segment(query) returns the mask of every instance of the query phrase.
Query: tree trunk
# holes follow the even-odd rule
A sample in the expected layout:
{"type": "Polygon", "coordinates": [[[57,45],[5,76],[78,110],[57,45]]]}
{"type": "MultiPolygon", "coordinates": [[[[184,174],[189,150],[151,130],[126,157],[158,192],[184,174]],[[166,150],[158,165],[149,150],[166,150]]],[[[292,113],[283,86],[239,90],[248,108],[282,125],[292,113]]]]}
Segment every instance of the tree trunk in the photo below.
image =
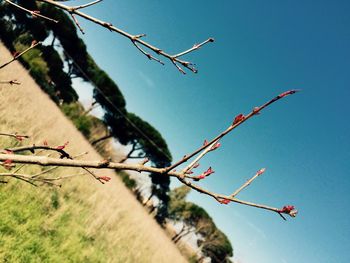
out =
{"type": "Polygon", "coordinates": [[[55,42],[56,38],[56,35],[54,35],[51,43],[51,47],[54,47],[55,42]]]}
{"type": "Polygon", "coordinates": [[[151,199],[154,195],[153,192],[143,204],[145,207],[147,204],[151,199]]]}
{"type": "Polygon", "coordinates": [[[110,138],[113,136],[110,134],[108,134],[104,136],[91,142],[92,147],[93,146],[100,142],[110,138]]]}
{"type": "Polygon", "coordinates": [[[89,108],[84,111],[82,115],[84,116],[89,114],[92,110],[99,106],[98,104],[97,106],[97,101],[94,101],[89,108]]]}
{"type": "Polygon", "coordinates": [[[124,163],[127,159],[131,158],[133,159],[144,158],[147,156],[139,156],[141,157],[135,156],[137,157],[132,156],[132,155],[134,152],[142,149],[141,147],[137,147],[138,144],[135,140],[133,144],[132,143],[132,148],[126,156],[119,161],[119,163],[124,163]]]}
{"type": "Polygon", "coordinates": [[[179,235],[183,233],[185,229],[185,226],[184,223],[179,233],[175,234],[172,238],[172,240],[175,240],[179,235]]]}
{"type": "Polygon", "coordinates": [[[149,211],[149,215],[150,214],[155,211],[156,208],[157,207],[152,205],[152,207],[149,211]]]}
{"type": "Polygon", "coordinates": [[[193,231],[187,230],[189,231],[187,231],[181,235],[179,235],[174,241],[173,239],[174,243],[178,243],[181,239],[193,231]]]}

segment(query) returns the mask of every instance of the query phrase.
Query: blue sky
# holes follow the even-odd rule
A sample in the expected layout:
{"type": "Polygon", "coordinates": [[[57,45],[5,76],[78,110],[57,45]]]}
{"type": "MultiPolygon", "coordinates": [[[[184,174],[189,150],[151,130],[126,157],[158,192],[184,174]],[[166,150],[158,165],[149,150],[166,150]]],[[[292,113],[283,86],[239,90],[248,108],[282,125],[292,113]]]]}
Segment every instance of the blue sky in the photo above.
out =
{"type": "Polygon", "coordinates": [[[79,19],[87,34],[81,37],[86,41],[88,49],[97,62],[117,82],[127,101],[127,109],[148,121],[160,131],[167,141],[175,160],[197,148],[205,138],[211,138],[229,125],[237,114],[249,112],[252,108],[289,89],[301,89],[303,91],[273,105],[256,118],[250,120],[222,141],[222,147],[209,155],[201,163],[202,170],[210,166],[217,172],[200,184],[220,193],[231,193],[260,168],[267,167],[265,174],[239,195],[243,199],[263,203],[278,207],[288,204],[296,205],[300,212],[297,218],[284,222],[276,215],[265,211],[233,204],[226,206],[197,193],[190,193],[190,200],[206,208],[217,224],[229,237],[234,247],[237,261],[245,263],[350,262],[349,190],[350,148],[349,137],[350,133],[349,110],[348,106],[350,77],[350,1],[342,1],[241,0],[229,1],[135,1],[105,1],[84,11],[101,18],[133,34],[147,33],[146,40],[170,53],[176,53],[212,36],[217,41],[186,57],[197,64],[200,73],[183,76],[169,63],[163,66],[149,60],[136,50],[127,39],[79,19]]]}

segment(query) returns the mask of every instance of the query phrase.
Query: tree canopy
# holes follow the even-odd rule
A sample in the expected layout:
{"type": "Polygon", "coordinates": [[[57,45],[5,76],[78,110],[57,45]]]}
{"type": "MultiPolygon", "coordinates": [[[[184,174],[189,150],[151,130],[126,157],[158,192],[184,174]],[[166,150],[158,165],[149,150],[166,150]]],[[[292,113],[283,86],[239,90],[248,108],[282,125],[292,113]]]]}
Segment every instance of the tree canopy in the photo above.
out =
{"type": "Polygon", "coordinates": [[[217,228],[214,222],[207,212],[201,207],[191,202],[186,201],[186,198],[191,189],[184,185],[174,189],[170,192],[169,213],[169,218],[175,221],[184,223],[183,224],[188,227],[183,227],[181,231],[172,240],[177,241],[182,237],[190,233],[195,233],[198,237],[198,245],[204,257],[210,257],[212,262],[230,262],[229,257],[233,257],[233,249],[229,240],[225,234],[217,228]]]}

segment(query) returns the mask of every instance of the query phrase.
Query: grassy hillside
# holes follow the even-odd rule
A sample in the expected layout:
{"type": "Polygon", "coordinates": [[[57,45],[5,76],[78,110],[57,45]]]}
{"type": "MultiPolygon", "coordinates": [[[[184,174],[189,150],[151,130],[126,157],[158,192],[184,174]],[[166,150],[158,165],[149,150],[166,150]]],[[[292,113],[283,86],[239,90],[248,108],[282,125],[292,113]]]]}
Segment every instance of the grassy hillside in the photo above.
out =
{"type": "MultiPolygon", "coordinates": [[[[108,184],[102,185],[92,179],[90,175],[79,176],[63,182],[63,187],[58,189],[43,186],[37,188],[22,182],[12,180],[9,184],[0,184],[0,262],[186,262],[177,249],[156,223],[144,210],[120,181],[111,171],[98,171],[100,175],[106,175],[114,178],[108,184]]],[[[60,145],[69,140],[67,150],[74,155],[86,151],[90,153],[84,159],[101,159],[71,122],[67,120],[56,106],[40,89],[19,64],[16,62],[0,71],[0,80],[18,79],[23,85],[18,86],[0,84],[0,132],[18,132],[32,136],[29,140],[20,143],[13,140],[0,137],[0,148],[6,147],[17,144],[28,144],[39,143],[47,140],[50,145],[60,145]]],[[[53,172],[58,175],[76,174],[84,171],[76,169],[59,168],[53,172]]],[[[9,52],[0,43],[0,64],[12,58],[9,52]]],[[[25,166],[22,171],[31,172],[47,169],[36,166],[25,166]]]]}

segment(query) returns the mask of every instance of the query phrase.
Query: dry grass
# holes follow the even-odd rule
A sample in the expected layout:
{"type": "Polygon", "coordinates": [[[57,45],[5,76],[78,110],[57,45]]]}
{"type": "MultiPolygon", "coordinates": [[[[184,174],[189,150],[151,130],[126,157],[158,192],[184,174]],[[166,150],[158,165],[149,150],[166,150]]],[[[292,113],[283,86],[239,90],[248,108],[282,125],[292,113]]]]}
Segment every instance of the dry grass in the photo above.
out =
{"type": "MultiPolygon", "coordinates": [[[[2,215],[0,221],[0,261],[17,262],[185,262],[185,260],[164,232],[144,210],[116,176],[110,171],[98,171],[102,174],[110,176],[114,179],[108,184],[102,185],[95,181],[88,175],[65,181],[62,188],[57,190],[46,187],[36,188],[21,182],[12,182],[6,185],[0,185],[0,207],[2,215]]],[[[30,140],[23,143],[39,143],[47,140],[50,145],[60,145],[69,140],[68,151],[73,154],[78,154],[85,151],[90,153],[83,158],[90,159],[101,159],[83,137],[63,115],[54,103],[44,94],[19,63],[15,62],[0,71],[0,80],[18,79],[23,85],[15,86],[0,84],[0,132],[17,132],[30,135],[30,140]]],[[[0,64],[10,59],[11,55],[0,42],[0,64]]],[[[78,170],[59,168],[54,174],[65,174],[81,172],[78,170]]],[[[0,138],[0,148],[6,147],[10,143],[17,143],[10,139],[0,138]]],[[[28,166],[24,169],[28,172],[44,168],[28,166]]]]}

